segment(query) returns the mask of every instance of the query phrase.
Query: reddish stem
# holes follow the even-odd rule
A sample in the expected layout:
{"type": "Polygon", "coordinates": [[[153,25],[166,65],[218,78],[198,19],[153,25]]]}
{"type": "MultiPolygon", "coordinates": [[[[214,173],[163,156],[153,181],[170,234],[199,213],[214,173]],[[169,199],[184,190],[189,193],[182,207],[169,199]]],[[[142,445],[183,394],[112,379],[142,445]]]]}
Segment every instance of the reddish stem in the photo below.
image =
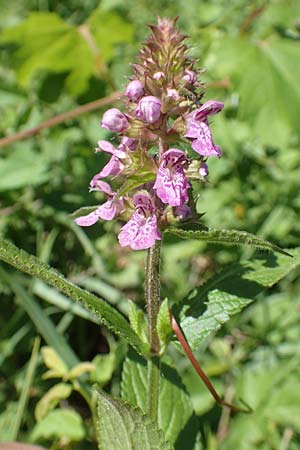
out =
{"type": "Polygon", "coordinates": [[[178,339],[185,353],[191,362],[194,368],[199,376],[210,392],[217,403],[217,404],[221,406],[225,406],[231,409],[232,411],[237,412],[249,413],[253,410],[246,404],[247,409],[241,408],[226,402],[222,400],[214,388],[212,384],[200,366],[193,353],[179,326],[172,313],[170,309],[169,311],[172,328],[178,339]]]}

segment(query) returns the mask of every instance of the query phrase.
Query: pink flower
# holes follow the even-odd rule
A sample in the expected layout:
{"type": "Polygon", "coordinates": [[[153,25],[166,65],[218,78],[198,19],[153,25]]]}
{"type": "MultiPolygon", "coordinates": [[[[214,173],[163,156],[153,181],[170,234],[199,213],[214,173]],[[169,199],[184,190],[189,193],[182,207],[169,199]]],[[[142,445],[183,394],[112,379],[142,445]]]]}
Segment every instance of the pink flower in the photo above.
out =
{"type": "Polygon", "coordinates": [[[203,156],[216,156],[221,157],[222,153],[220,147],[214,144],[209,126],[206,122],[197,122],[197,137],[192,143],[192,147],[194,151],[203,156]]]}
{"type": "Polygon", "coordinates": [[[136,115],[143,121],[147,123],[152,124],[156,122],[160,117],[161,113],[161,103],[159,99],[157,97],[153,96],[146,96],[141,99],[136,110],[136,115]]]}
{"type": "Polygon", "coordinates": [[[129,150],[132,151],[136,150],[136,149],[138,145],[138,140],[124,136],[123,136],[120,143],[119,148],[121,150],[125,151],[129,150]]]}
{"type": "Polygon", "coordinates": [[[149,248],[153,246],[156,240],[161,240],[161,236],[157,224],[157,218],[155,212],[155,208],[149,193],[136,193],[133,199],[135,207],[135,211],[128,222],[122,227],[118,236],[119,242],[122,247],[128,246],[135,250],[141,250],[149,248]]]}
{"type": "Polygon", "coordinates": [[[142,82],[138,80],[133,80],[128,84],[126,89],[125,94],[131,101],[135,102],[141,98],[144,94],[144,88],[142,82]]]}
{"type": "Polygon", "coordinates": [[[122,198],[114,200],[116,193],[112,192],[110,185],[108,183],[98,180],[94,185],[93,190],[103,191],[108,196],[108,200],[88,215],[79,217],[74,220],[79,225],[84,227],[93,225],[100,219],[107,220],[111,220],[115,218],[122,210],[124,206],[122,198]]]}
{"type": "Polygon", "coordinates": [[[154,72],[153,79],[158,80],[163,79],[161,78],[165,78],[165,76],[164,72],[160,71],[155,73],[154,72]]]}
{"type": "Polygon", "coordinates": [[[191,84],[195,84],[197,81],[197,77],[195,72],[191,70],[187,69],[185,71],[185,76],[184,74],[183,79],[186,83],[191,84]]]}
{"type": "Polygon", "coordinates": [[[202,162],[200,167],[199,170],[199,174],[201,178],[205,178],[209,174],[208,167],[206,163],[202,162]]]}
{"type": "Polygon", "coordinates": [[[156,193],[163,203],[167,203],[171,206],[180,206],[188,201],[188,189],[190,186],[185,176],[183,165],[188,161],[185,153],[181,150],[173,148],[168,150],[162,156],[162,160],[157,175],[155,183],[153,187],[156,191],[156,193]]]}
{"type": "Polygon", "coordinates": [[[183,205],[181,206],[177,206],[175,209],[175,215],[181,220],[187,219],[187,218],[191,217],[192,213],[191,208],[187,205],[183,205]]]}
{"type": "Polygon", "coordinates": [[[216,156],[221,157],[221,151],[220,147],[214,144],[208,122],[207,116],[215,114],[219,112],[223,109],[224,105],[222,102],[214,101],[208,101],[199,108],[193,111],[187,118],[187,127],[185,137],[194,139],[192,143],[192,148],[198,153],[203,156],[216,156]]]}
{"type": "Polygon", "coordinates": [[[167,97],[175,101],[178,101],[180,98],[180,96],[177,90],[176,89],[172,89],[168,88],[167,91],[167,97]]]}
{"type": "Polygon", "coordinates": [[[118,175],[124,167],[122,160],[126,157],[126,152],[120,148],[116,149],[110,142],[103,140],[98,141],[98,147],[95,151],[100,152],[102,150],[107,153],[113,154],[108,163],[104,166],[100,173],[99,173],[92,179],[104,178],[113,175],[118,175]]]}
{"type": "Polygon", "coordinates": [[[113,132],[121,132],[125,131],[128,127],[129,126],[129,122],[127,120],[125,115],[116,108],[111,108],[104,113],[101,124],[101,127],[105,128],[113,132]]]}

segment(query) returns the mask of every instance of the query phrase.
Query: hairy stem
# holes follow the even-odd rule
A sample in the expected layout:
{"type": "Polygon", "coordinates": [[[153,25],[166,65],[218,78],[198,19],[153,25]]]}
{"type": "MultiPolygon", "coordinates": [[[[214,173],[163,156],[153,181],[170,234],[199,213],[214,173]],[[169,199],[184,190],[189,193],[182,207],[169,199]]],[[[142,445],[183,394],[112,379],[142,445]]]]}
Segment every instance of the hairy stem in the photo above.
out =
{"type": "Polygon", "coordinates": [[[160,347],[157,329],[157,319],[160,303],[160,251],[161,243],[160,241],[156,241],[155,245],[148,250],[146,270],[146,279],[145,288],[148,316],[148,331],[151,355],[148,361],[147,397],[147,411],[149,416],[156,421],[157,419],[159,396],[160,363],[159,352],[160,347]]]}

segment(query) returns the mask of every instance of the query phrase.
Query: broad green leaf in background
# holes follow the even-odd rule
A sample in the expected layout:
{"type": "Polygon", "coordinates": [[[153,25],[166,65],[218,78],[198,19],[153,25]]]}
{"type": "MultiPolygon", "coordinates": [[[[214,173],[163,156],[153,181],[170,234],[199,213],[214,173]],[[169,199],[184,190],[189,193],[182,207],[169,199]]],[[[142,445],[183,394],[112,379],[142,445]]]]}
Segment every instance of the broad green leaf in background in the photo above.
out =
{"type": "Polygon", "coordinates": [[[30,436],[30,440],[33,442],[37,442],[40,438],[48,439],[59,438],[63,438],[66,442],[79,441],[83,439],[85,435],[85,431],[82,418],[76,411],[67,409],[56,409],[51,411],[39,422],[34,427],[30,436]]]}
{"type": "Polygon", "coordinates": [[[45,395],[40,399],[36,406],[35,411],[35,416],[38,422],[42,420],[47,414],[47,413],[53,409],[58,405],[60,401],[65,399],[69,397],[72,391],[72,385],[65,383],[58,383],[47,391],[45,395]]]}
{"type": "Polygon", "coordinates": [[[146,344],[142,342],[130,326],[126,319],[116,310],[104,301],[92,294],[80,288],[67,280],[59,273],[35,257],[16,247],[6,240],[0,237],[0,259],[28,274],[39,278],[48,284],[55,287],[64,294],[73,299],[80,302],[89,310],[93,313],[109,328],[117,334],[121,336],[126,340],[139,352],[143,353],[146,349],[146,344]]]}
{"type": "Polygon", "coordinates": [[[25,149],[21,148],[12,153],[6,158],[0,159],[0,191],[6,191],[12,189],[17,189],[26,186],[35,186],[45,182],[49,177],[48,166],[44,157],[38,154],[29,148],[25,149]]]}
{"type": "Polygon", "coordinates": [[[266,288],[270,287],[279,281],[291,271],[300,265],[300,253],[299,249],[291,250],[293,258],[289,258],[283,255],[268,255],[248,261],[242,261],[241,263],[233,265],[208,281],[205,285],[197,289],[193,290],[184,303],[185,305],[181,313],[182,320],[181,325],[192,349],[198,348],[201,344],[207,338],[214,332],[220,329],[223,324],[253,301],[254,301],[256,296],[266,288]],[[206,309],[203,313],[204,305],[206,305],[206,309]]]}
{"type": "Polygon", "coordinates": [[[106,60],[110,60],[113,55],[115,45],[121,43],[125,45],[133,41],[134,33],[134,29],[132,25],[119,15],[112,11],[104,11],[100,6],[93,12],[88,20],[89,27],[98,47],[99,47],[101,56],[106,60]]]}
{"type": "Polygon", "coordinates": [[[275,147],[283,147],[287,145],[292,130],[300,131],[300,125],[297,116],[297,112],[300,99],[300,88],[299,81],[300,61],[299,57],[300,45],[299,41],[284,40],[273,37],[254,42],[249,39],[240,37],[236,38],[227,36],[219,39],[207,61],[207,65],[222,78],[230,79],[233,86],[239,93],[240,104],[238,111],[240,118],[254,124],[254,133],[260,137],[263,143],[275,147]]]}
{"type": "Polygon", "coordinates": [[[105,450],[109,449],[120,450],[172,450],[171,445],[167,443],[162,431],[160,431],[156,424],[149,419],[138,407],[134,407],[123,401],[118,399],[114,399],[103,393],[97,391],[97,433],[99,450],[105,450]]]}
{"type": "MultiPolygon", "coordinates": [[[[183,384],[179,376],[173,368],[163,363],[161,370],[162,372],[160,387],[158,422],[159,427],[164,431],[167,440],[174,445],[180,433],[187,425],[193,413],[191,402],[183,384]]],[[[122,381],[122,398],[130,402],[130,404],[138,406],[142,411],[146,411],[147,366],[145,361],[135,355],[131,354],[125,361],[123,366],[122,381]]],[[[190,436],[191,442],[195,436],[190,436]]]]}
{"type": "Polygon", "coordinates": [[[69,72],[66,82],[69,89],[72,94],[78,94],[86,89],[88,80],[92,74],[94,69],[93,55],[86,42],[80,34],[77,29],[64,21],[55,13],[34,12],[22,23],[4,30],[2,36],[1,41],[5,43],[12,42],[19,46],[16,56],[19,63],[18,74],[18,80],[25,87],[36,72],[41,70],[53,72],[69,72]]]}
{"type": "Polygon", "coordinates": [[[39,12],[33,12],[20,24],[7,28],[3,31],[1,39],[2,43],[14,43],[19,47],[16,54],[18,79],[22,86],[27,86],[32,77],[39,71],[54,72],[67,72],[66,85],[72,95],[77,95],[85,91],[88,86],[88,82],[92,75],[103,76],[105,72],[105,61],[110,60],[114,52],[114,48],[118,43],[131,42],[133,37],[133,27],[115,12],[105,12],[98,8],[92,14],[87,23],[77,27],[66,22],[55,13],[39,12]]]}

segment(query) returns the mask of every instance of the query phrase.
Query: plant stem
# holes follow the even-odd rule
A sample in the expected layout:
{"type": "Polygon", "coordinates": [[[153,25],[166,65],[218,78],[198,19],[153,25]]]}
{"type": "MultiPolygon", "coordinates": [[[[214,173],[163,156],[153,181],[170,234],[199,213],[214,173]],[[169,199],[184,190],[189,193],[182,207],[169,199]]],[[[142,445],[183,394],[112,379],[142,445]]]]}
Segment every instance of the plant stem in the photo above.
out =
{"type": "Polygon", "coordinates": [[[80,106],[70,111],[68,111],[53,117],[43,122],[39,125],[27,130],[18,132],[16,134],[2,138],[0,140],[0,147],[8,145],[18,141],[30,138],[36,135],[44,129],[50,128],[66,121],[74,118],[80,115],[88,112],[93,111],[107,105],[118,101],[121,95],[119,92],[115,92],[108,96],[88,103],[80,106]]]}
{"type": "Polygon", "coordinates": [[[148,331],[151,355],[148,361],[147,397],[147,410],[149,417],[153,420],[157,422],[159,395],[160,366],[159,349],[160,351],[159,339],[157,331],[157,319],[160,303],[160,251],[161,243],[160,241],[156,241],[155,245],[148,250],[146,270],[146,279],[145,288],[148,316],[148,331]]]}

